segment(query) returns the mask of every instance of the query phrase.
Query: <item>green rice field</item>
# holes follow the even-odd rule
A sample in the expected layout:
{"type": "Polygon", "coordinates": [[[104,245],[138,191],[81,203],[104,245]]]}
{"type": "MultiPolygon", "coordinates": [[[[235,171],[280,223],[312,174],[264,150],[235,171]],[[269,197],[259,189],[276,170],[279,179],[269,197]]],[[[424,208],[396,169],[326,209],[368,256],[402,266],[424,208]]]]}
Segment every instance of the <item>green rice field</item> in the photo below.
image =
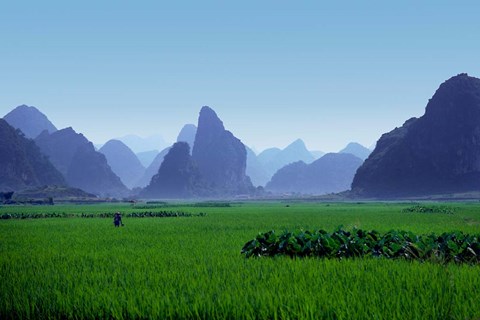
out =
{"type": "Polygon", "coordinates": [[[113,204],[34,206],[0,206],[0,251],[0,319],[348,319],[480,319],[480,266],[450,263],[445,264],[376,258],[334,259],[277,257],[246,258],[240,252],[244,244],[261,232],[268,231],[334,229],[341,225],[349,229],[354,227],[385,232],[393,229],[406,230],[420,234],[460,231],[471,234],[480,234],[480,203],[438,203],[434,205],[449,209],[436,212],[407,212],[412,203],[319,203],[293,202],[279,202],[233,203],[229,206],[182,204],[169,205],[113,204]],[[132,213],[161,211],[191,214],[167,217],[128,217],[132,213]],[[115,228],[109,215],[117,211],[122,212],[124,227],[115,228]]]}

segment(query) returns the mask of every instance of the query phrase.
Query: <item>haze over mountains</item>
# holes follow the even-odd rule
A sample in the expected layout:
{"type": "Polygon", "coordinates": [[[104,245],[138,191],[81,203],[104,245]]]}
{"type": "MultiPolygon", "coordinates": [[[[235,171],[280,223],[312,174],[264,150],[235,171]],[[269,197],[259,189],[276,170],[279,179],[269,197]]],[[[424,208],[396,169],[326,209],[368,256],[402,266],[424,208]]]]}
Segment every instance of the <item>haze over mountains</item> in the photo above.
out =
{"type": "Polygon", "coordinates": [[[150,182],[153,176],[158,173],[158,171],[165,157],[170,149],[170,147],[167,147],[157,154],[153,160],[150,164],[146,169],[143,174],[140,178],[135,184],[135,187],[140,187],[142,188],[147,186],[150,182]]]}
{"type": "Polygon", "coordinates": [[[132,134],[131,134],[120,137],[114,139],[121,141],[131,149],[135,153],[150,151],[155,150],[161,150],[169,146],[168,142],[166,142],[160,134],[157,134],[146,137],[142,137],[132,134]]]}
{"type": "MultiPolygon", "coordinates": [[[[348,190],[351,184],[352,196],[374,198],[391,198],[460,193],[480,190],[480,80],[461,73],[443,83],[429,102],[423,117],[409,119],[403,126],[381,136],[373,152],[357,143],[350,143],[338,153],[322,154],[310,152],[300,138],[283,149],[269,148],[257,155],[226,129],[214,110],[209,107],[201,108],[197,126],[188,123],[180,131],[174,148],[170,146],[155,152],[155,158],[146,168],[126,143],[113,139],[109,141],[97,152],[91,142],[71,128],[58,130],[37,108],[22,105],[9,112],[0,123],[0,190],[22,190],[33,187],[59,191],[66,185],[99,195],[120,197],[139,194],[148,197],[221,197],[248,196],[257,192],[254,187],[265,186],[266,191],[273,193],[322,194],[348,190]],[[142,191],[135,189],[133,194],[130,189],[147,187],[142,191]]],[[[157,135],[156,146],[161,146],[157,135]]],[[[144,143],[144,148],[152,146],[144,143]]]]}
{"type": "Polygon", "coordinates": [[[150,150],[152,151],[147,151],[136,153],[136,155],[139,161],[141,162],[142,166],[146,168],[151,165],[152,162],[158,154],[158,150],[150,150]]]}
{"type": "Polygon", "coordinates": [[[186,124],[181,130],[177,138],[177,142],[187,142],[190,148],[190,152],[193,147],[195,140],[197,129],[196,125],[190,124],[186,124]]]}

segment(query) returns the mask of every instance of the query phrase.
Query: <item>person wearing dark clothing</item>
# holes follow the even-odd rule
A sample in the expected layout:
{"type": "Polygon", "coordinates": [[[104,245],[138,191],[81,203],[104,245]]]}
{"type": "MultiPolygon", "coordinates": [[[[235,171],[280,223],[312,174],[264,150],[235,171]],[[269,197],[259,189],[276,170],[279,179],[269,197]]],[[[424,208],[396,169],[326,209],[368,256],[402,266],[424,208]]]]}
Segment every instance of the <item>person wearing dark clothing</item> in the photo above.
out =
{"type": "Polygon", "coordinates": [[[121,224],[123,227],[122,218],[120,212],[116,212],[114,216],[114,225],[115,227],[119,227],[121,224]]]}

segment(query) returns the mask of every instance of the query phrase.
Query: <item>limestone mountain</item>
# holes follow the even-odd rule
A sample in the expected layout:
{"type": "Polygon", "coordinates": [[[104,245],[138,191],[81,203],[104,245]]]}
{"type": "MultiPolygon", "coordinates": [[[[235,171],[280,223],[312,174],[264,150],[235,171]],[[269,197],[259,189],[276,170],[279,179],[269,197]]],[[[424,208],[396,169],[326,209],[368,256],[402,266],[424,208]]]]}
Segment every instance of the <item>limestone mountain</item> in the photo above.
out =
{"type": "Polygon", "coordinates": [[[140,177],[142,177],[145,172],[145,167],[143,167],[139,160],[132,150],[121,141],[112,139],[108,141],[105,145],[100,148],[99,152],[105,155],[108,163],[112,170],[122,181],[128,188],[133,188],[140,177]]]}
{"type": "Polygon", "coordinates": [[[4,119],[0,119],[0,191],[15,191],[27,188],[45,185],[66,185],[66,182],[62,175],[50,162],[46,156],[42,154],[40,150],[32,140],[25,138],[22,132],[8,124],[4,119]]]}
{"type": "Polygon", "coordinates": [[[181,130],[177,138],[177,142],[187,142],[189,145],[192,150],[193,146],[195,139],[197,128],[195,125],[191,124],[186,124],[181,130]]]}
{"type": "Polygon", "coordinates": [[[22,105],[17,107],[4,116],[4,119],[13,127],[20,130],[24,133],[25,137],[32,139],[36,138],[40,133],[46,130],[50,133],[57,131],[56,127],[55,127],[45,115],[36,108],[32,106],[22,105]]]}
{"type": "Polygon", "coordinates": [[[361,159],[349,153],[328,153],[310,164],[307,164],[302,161],[292,163],[282,168],[273,176],[271,181],[266,186],[266,190],[278,193],[285,193],[322,194],[338,192],[349,190],[354,176],[358,168],[362,163],[361,159]]]}
{"type": "Polygon", "coordinates": [[[480,79],[471,77],[466,74],[459,74],[442,83],[426,106],[425,114],[419,118],[413,118],[405,122],[403,126],[383,135],[377,143],[374,151],[359,169],[352,184],[353,193],[363,196],[383,198],[388,197],[406,197],[426,195],[463,192],[480,190],[480,79]]]}
{"type": "Polygon", "coordinates": [[[201,186],[201,178],[197,167],[191,157],[189,144],[185,142],[177,142],[169,149],[162,162],[157,174],[153,176],[149,185],[142,191],[141,196],[148,198],[191,198],[197,196],[205,190],[201,186]]]}
{"type": "Polygon", "coordinates": [[[307,149],[302,139],[297,139],[289,145],[284,149],[282,150],[275,148],[268,149],[263,152],[259,154],[258,159],[262,164],[270,177],[279,169],[283,167],[288,164],[299,161],[302,161],[308,164],[314,161],[315,159],[311,152],[307,150],[307,149]]]}
{"type": "Polygon", "coordinates": [[[92,143],[85,138],[82,134],[77,133],[71,128],[66,128],[50,134],[46,131],[42,132],[34,141],[40,148],[43,153],[47,155],[52,163],[64,176],[67,182],[70,186],[79,188],[88,192],[104,196],[120,196],[125,195],[128,191],[121,181],[120,178],[113,173],[104,155],[96,151],[92,143]]]}
{"type": "Polygon", "coordinates": [[[230,132],[225,129],[223,123],[211,108],[204,106],[200,112],[195,140],[192,153],[192,157],[198,166],[200,172],[206,184],[218,195],[234,195],[251,193],[254,188],[249,178],[246,174],[246,164],[247,154],[246,149],[242,142],[238,139],[230,132]]]}
{"type": "MultiPolygon", "coordinates": [[[[158,173],[159,168],[164,160],[164,158],[169,151],[171,147],[168,147],[157,153],[156,154],[153,159],[147,167],[144,173],[141,177],[134,185],[138,187],[143,187],[147,186],[150,182],[153,176],[158,173]]],[[[190,147],[190,152],[193,147],[197,126],[190,124],[188,124],[183,127],[179,133],[177,138],[177,142],[187,142],[190,147]]]]}
{"type": "Polygon", "coordinates": [[[351,142],[343,149],[338,152],[341,153],[349,153],[354,155],[363,160],[367,159],[371,152],[371,150],[358,143],[354,142],[351,142]]]}

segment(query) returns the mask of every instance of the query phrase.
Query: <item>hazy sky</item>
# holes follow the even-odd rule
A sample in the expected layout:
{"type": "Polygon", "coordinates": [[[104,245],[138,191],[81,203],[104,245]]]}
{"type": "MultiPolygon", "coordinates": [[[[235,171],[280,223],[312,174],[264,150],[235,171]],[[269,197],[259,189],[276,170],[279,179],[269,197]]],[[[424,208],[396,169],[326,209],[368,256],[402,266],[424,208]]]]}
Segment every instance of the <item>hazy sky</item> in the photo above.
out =
{"type": "Polygon", "coordinates": [[[145,136],[160,133],[166,140],[173,141],[184,123],[196,123],[200,106],[209,105],[216,111],[228,129],[246,144],[259,150],[273,146],[282,147],[301,137],[311,150],[337,151],[352,140],[370,147],[383,133],[401,125],[410,117],[422,115],[428,100],[443,81],[461,72],[480,77],[480,1],[192,1],[17,1],[0,2],[0,117],[19,104],[35,105],[59,128],[70,126],[96,143],[131,133],[145,136]]]}

